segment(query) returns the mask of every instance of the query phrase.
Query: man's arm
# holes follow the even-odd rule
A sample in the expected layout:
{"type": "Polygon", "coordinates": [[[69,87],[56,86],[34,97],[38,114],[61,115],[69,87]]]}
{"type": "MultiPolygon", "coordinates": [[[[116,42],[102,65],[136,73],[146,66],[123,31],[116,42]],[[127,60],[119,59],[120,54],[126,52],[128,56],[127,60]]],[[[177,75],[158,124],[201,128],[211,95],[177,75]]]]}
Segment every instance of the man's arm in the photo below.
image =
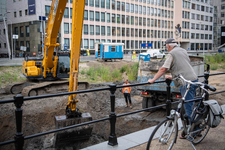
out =
{"type": "Polygon", "coordinates": [[[148,81],[149,83],[153,83],[154,82],[158,79],[164,74],[165,74],[168,69],[168,68],[161,67],[157,73],[154,77],[153,79],[149,79],[148,81]]]}

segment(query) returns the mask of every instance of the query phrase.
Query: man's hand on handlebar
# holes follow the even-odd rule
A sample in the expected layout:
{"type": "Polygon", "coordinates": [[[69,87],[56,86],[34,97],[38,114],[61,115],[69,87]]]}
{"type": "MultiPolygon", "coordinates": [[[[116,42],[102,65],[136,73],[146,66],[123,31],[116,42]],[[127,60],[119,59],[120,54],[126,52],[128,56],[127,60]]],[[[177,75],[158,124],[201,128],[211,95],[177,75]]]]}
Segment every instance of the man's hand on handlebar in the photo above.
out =
{"type": "Polygon", "coordinates": [[[169,79],[172,80],[172,76],[168,75],[167,76],[166,74],[165,79],[169,79]]]}

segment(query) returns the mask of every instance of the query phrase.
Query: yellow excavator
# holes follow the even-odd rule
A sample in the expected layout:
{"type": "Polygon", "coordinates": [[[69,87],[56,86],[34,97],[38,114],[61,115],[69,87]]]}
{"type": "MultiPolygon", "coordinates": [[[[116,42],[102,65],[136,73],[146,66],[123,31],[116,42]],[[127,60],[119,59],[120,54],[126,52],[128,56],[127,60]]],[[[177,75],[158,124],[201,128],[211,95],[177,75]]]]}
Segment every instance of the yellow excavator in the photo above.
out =
{"type": "MultiPolygon", "coordinates": [[[[39,81],[37,82],[27,81],[16,83],[9,84],[6,88],[6,93],[22,93],[23,96],[30,96],[41,95],[49,93],[54,93],[68,91],[68,86],[70,91],[78,91],[78,85],[83,89],[87,89],[90,85],[86,82],[78,82],[78,71],[80,55],[80,48],[82,35],[83,19],[85,0],[73,0],[72,23],[71,49],[70,54],[58,55],[54,53],[55,47],[59,47],[59,43],[57,43],[57,37],[60,27],[62,19],[67,2],[67,0],[52,0],[52,2],[47,24],[45,31],[44,48],[44,54],[43,59],[29,59],[27,56],[23,62],[23,73],[27,79],[34,79],[39,81]],[[60,79],[69,77],[69,81],[67,80],[58,80],[60,79]]],[[[76,104],[78,100],[75,100],[76,95],[70,95],[69,100],[66,111],[67,117],[71,117],[82,116],[76,109],[76,104]]]]}

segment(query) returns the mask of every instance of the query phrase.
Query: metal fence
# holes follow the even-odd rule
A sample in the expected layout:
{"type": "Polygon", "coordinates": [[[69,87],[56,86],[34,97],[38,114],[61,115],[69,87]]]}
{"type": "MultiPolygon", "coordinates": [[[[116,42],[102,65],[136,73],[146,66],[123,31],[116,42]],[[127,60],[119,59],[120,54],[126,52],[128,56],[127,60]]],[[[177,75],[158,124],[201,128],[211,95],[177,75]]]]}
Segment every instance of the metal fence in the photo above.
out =
{"type": "MultiPolygon", "coordinates": [[[[115,113],[115,92],[117,88],[119,88],[137,86],[145,85],[151,83],[141,83],[126,85],[122,85],[118,86],[114,84],[109,85],[109,87],[84,90],[81,91],[69,92],[54,94],[36,96],[28,97],[24,97],[20,94],[13,97],[15,98],[11,99],[5,100],[0,101],[0,104],[10,103],[14,103],[16,107],[15,113],[16,123],[16,133],[14,139],[0,143],[0,146],[6,145],[11,143],[15,143],[15,149],[20,150],[22,150],[24,145],[24,140],[25,140],[57,132],[73,128],[91,124],[107,120],[111,121],[110,122],[110,132],[108,144],[112,146],[117,145],[117,138],[115,128],[117,118],[120,117],[129,115],[141,112],[155,109],[160,108],[166,106],[166,111],[168,116],[170,113],[172,103],[173,104],[178,103],[178,101],[176,102],[171,102],[170,97],[171,89],[170,85],[172,81],[167,79],[163,81],[157,81],[153,83],[159,83],[166,82],[167,86],[167,99],[166,104],[156,106],[143,109],[131,112],[121,114],[117,115],[115,113]],[[105,90],[109,90],[111,93],[110,97],[111,105],[111,112],[109,116],[110,117],[103,118],[96,120],[91,121],[69,126],[62,128],[48,131],[31,135],[27,136],[24,137],[22,130],[22,111],[23,111],[21,107],[23,105],[24,101],[35,100],[45,98],[61,96],[68,95],[78,94],[92,92],[100,91],[104,91],[105,90]]],[[[206,73],[197,77],[204,77],[204,83],[208,84],[208,80],[209,76],[225,74],[225,72],[213,74],[206,73]]],[[[205,99],[208,100],[210,95],[216,94],[220,93],[225,92],[225,90],[223,91],[215,92],[211,94],[206,94],[206,95],[205,99]]],[[[195,99],[187,101],[188,102],[194,101],[201,100],[201,98],[197,99],[195,99]]]]}

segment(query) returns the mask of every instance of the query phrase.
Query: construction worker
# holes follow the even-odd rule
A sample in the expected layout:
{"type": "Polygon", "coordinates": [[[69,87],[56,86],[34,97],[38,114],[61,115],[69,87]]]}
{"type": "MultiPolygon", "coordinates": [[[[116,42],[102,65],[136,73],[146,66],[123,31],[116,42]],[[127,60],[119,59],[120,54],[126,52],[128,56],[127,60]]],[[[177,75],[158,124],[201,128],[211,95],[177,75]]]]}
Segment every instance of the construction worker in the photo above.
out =
{"type": "MultiPolygon", "coordinates": [[[[123,88],[123,94],[124,94],[125,100],[126,101],[126,106],[125,107],[128,107],[128,100],[129,100],[130,107],[132,109],[132,102],[131,102],[131,97],[130,97],[131,87],[125,87],[123,88]],[[128,99],[128,100],[127,99],[128,99]]],[[[129,85],[128,80],[126,78],[125,83],[123,85],[129,85]]]]}
{"type": "Polygon", "coordinates": [[[134,49],[133,53],[132,58],[133,59],[135,60],[136,56],[136,53],[134,49]]]}
{"type": "Polygon", "coordinates": [[[88,48],[87,50],[87,56],[89,56],[90,55],[89,50],[88,48]]]}

